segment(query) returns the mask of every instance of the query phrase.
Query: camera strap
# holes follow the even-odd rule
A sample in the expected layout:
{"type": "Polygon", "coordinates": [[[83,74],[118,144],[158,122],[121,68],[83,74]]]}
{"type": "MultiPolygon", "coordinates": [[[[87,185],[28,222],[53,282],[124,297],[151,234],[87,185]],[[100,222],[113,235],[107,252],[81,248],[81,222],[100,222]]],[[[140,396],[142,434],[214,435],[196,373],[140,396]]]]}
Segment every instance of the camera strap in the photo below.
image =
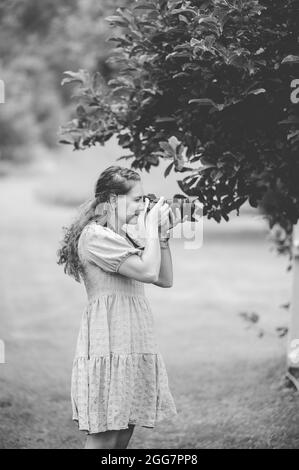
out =
{"type": "MultiPolygon", "coordinates": [[[[133,240],[128,234],[127,232],[125,235],[129,242],[136,248],[140,249],[144,249],[144,247],[142,247],[133,240]]],[[[107,222],[105,222],[104,227],[107,227],[107,222]]]]}
{"type": "Polygon", "coordinates": [[[140,245],[138,245],[126,232],[126,236],[131,242],[134,246],[136,248],[141,248],[140,245]]]}

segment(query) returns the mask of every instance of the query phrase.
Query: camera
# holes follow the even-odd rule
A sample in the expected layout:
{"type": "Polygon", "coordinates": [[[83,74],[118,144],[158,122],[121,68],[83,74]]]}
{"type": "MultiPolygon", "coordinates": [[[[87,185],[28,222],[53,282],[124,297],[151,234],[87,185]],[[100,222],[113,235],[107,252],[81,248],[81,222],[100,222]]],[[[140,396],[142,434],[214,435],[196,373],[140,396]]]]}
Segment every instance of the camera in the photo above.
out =
{"type": "MultiPolygon", "coordinates": [[[[180,213],[181,217],[181,221],[186,215],[188,216],[186,220],[193,222],[199,221],[194,217],[196,211],[198,208],[195,203],[195,202],[190,200],[189,198],[179,194],[177,194],[171,199],[165,199],[164,202],[169,204],[171,210],[175,213],[176,208],[179,208],[180,213]]],[[[152,193],[143,196],[143,203],[147,197],[149,200],[149,204],[147,208],[147,212],[149,212],[155,204],[159,201],[159,197],[152,193]]]]}

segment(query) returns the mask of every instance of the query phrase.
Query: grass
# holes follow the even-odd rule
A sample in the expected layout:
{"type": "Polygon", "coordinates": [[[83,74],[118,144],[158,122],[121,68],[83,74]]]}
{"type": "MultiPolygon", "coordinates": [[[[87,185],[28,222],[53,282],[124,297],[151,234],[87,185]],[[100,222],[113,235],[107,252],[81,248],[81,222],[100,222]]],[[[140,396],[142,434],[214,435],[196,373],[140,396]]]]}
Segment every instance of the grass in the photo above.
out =
{"type": "MultiPolygon", "coordinates": [[[[177,420],[161,422],[152,430],[136,426],[129,448],[299,448],[299,395],[284,385],[286,338],[278,338],[275,327],[288,324],[289,312],[280,307],[290,299],[291,274],[286,272],[287,260],[270,252],[262,220],[245,215],[220,225],[204,220],[203,246],[196,250],[185,250],[181,239],[171,239],[174,274],[173,289],[162,289],[151,284],[145,287],[154,312],[158,339],[168,373],[169,381],[179,415],[177,420]],[[248,329],[239,314],[244,311],[257,313],[260,317],[258,325],[248,329]],[[257,335],[259,326],[266,332],[261,339],[257,335]]],[[[71,419],[70,388],[71,368],[80,321],[86,300],[84,286],[65,276],[61,267],[56,264],[56,252],[61,235],[61,227],[67,224],[73,212],[70,207],[53,204],[45,196],[53,181],[59,181],[62,189],[63,170],[56,174],[12,176],[2,180],[0,191],[1,219],[0,245],[1,257],[1,337],[5,342],[6,363],[1,365],[0,391],[0,448],[82,448],[85,436],[71,419]]],[[[64,172],[69,176],[68,187],[82,189],[74,173],[68,172],[66,163],[64,172]]],[[[81,174],[83,186],[89,188],[95,171],[89,168],[89,177],[81,174]]],[[[55,188],[50,192],[55,199],[55,188]]]]}

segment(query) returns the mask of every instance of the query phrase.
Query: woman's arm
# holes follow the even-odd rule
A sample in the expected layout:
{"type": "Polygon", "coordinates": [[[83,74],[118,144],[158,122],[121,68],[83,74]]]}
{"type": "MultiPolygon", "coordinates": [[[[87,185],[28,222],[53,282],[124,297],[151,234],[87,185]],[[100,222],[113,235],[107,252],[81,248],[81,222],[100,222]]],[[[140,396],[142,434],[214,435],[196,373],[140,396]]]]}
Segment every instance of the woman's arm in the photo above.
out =
{"type": "Polygon", "coordinates": [[[172,258],[170,248],[168,242],[161,241],[160,243],[161,257],[161,261],[159,275],[157,282],[153,282],[153,284],[163,288],[167,288],[172,287],[173,283],[173,271],[172,258]]]}
{"type": "Polygon", "coordinates": [[[144,251],[140,257],[137,255],[133,255],[124,260],[119,267],[118,272],[123,275],[137,280],[143,282],[152,283],[158,280],[161,258],[158,234],[158,226],[150,225],[147,228],[147,234],[146,245],[144,251]]]}
{"type": "MultiPolygon", "coordinates": [[[[146,240],[146,246],[141,256],[133,255],[124,260],[119,267],[118,272],[123,275],[144,282],[152,283],[158,281],[161,262],[161,257],[159,237],[159,217],[161,218],[161,222],[163,225],[169,216],[169,207],[167,204],[163,206],[164,199],[162,196],[160,199],[149,212],[146,219],[147,223],[145,224],[146,240]]],[[[148,198],[144,210],[144,214],[146,214],[149,201],[148,198]]]]}
{"type": "Polygon", "coordinates": [[[169,241],[170,235],[169,230],[173,228],[179,223],[183,223],[188,219],[188,214],[181,218],[181,213],[179,208],[174,208],[174,213],[171,209],[169,213],[169,218],[167,218],[165,223],[159,226],[159,234],[161,253],[161,261],[159,275],[158,280],[152,283],[160,287],[172,287],[173,283],[173,270],[172,259],[169,245],[169,241]]]}

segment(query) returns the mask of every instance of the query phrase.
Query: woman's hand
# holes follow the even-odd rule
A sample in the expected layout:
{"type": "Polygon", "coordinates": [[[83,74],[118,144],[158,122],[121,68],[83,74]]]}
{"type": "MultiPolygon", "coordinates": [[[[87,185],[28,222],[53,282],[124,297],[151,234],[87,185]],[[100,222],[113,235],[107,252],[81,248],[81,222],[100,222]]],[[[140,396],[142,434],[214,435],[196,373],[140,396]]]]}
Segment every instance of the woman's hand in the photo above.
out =
{"type": "Polygon", "coordinates": [[[169,217],[165,222],[165,223],[159,226],[159,232],[161,237],[169,236],[168,235],[168,231],[173,228],[180,223],[184,223],[188,218],[188,215],[185,215],[182,220],[180,210],[176,205],[175,209],[175,213],[170,207],[169,216],[169,217]]]}
{"type": "Polygon", "coordinates": [[[160,199],[153,207],[148,213],[147,210],[150,202],[148,198],[145,198],[144,208],[140,213],[138,217],[137,228],[138,234],[142,240],[146,236],[146,231],[149,226],[159,227],[159,224],[165,224],[168,219],[169,209],[168,203],[163,205],[164,201],[164,197],[161,197],[160,199]]]}
{"type": "MultiPolygon", "coordinates": [[[[157,203],[153,206],[151,210],[147,213],[145,221],[146,225],[150,224],[155,226],[164,225],[167,221],[169,217],[169,213],[170,209],[169,205],[164,201],[164,197],[162,196],[161,196],[157,203]]],[[[148,203],[146,203],[145,211],[145,215],[148,205],[148,203]]],[[[147,202],[147,197],[146,200],[147,202]]]]}
{"type": "Polygon", "coordinates": [[[188,214],[186,214],[183,218],[182,220],[181,216],[181,212],[180,210],[176,205],[174,213],[172,209],[170,211],[170,217],[171,219],[169,228],[173,228],[180,223],[184,223],[188,218],[188,214]]]}

